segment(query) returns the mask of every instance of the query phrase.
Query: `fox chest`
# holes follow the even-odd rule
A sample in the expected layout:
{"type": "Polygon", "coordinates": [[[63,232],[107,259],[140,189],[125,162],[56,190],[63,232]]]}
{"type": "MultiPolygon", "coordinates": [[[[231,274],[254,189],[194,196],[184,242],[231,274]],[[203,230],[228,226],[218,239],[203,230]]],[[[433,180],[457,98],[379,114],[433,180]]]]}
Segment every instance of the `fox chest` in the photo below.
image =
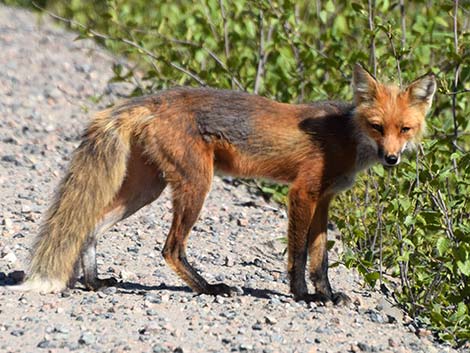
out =
{"type": "Polygon", "coordinates": [[[351,188],[354,185],[356,173],[350,173],[342,175],[333,178],[328,188],[328,191],[334,194],[338,193],[351,188]]]}

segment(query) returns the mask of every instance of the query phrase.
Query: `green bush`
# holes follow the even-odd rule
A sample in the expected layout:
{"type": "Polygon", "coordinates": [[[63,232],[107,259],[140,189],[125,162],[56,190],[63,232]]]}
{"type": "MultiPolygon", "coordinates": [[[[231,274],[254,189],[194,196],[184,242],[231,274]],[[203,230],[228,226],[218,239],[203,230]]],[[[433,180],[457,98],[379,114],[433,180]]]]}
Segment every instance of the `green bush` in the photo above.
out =
{"type": "MultiPolygon", "coordinates": [[[[126,55],[139,64],[137,68],[115,65],[115,79],[135,82],[135,95],[175,85],[204,85],[245,90],[288,102],[306,102],[325,98],[351,100],[350,80],[352,64],[363,61],[381,78],[405,83],[432,69],[439,79],[439,92],[428,121],[428,137],[418,151],[397,169],[387,170],[378,165],[358,180],[356,187],[340,196],[332,209],[332,217],[344,235],[345,252],[344,263],[359,268],[368,284],[385,283],[418,324],[433,328],[441,338],[459,346],[470,339],[470,200],[470,84],[470,60],[469,1],[442,1],[437,3],[421,0],[411,2],[382,0],[362,2],[324,0],[299,2],[292,0],[214,0],[132,1],[116,0],[86,1],[73,0],[68,2],[47,1],[49,10],[73,21],[68,24],[80,32],[82,37],[92,37],[115,52],[126,55]],[[144,72],[144,79],[136,78],[135,71],[144,72]]],[[[264,191],[282,199],[285,187],[264,185],[264,191]]]]}

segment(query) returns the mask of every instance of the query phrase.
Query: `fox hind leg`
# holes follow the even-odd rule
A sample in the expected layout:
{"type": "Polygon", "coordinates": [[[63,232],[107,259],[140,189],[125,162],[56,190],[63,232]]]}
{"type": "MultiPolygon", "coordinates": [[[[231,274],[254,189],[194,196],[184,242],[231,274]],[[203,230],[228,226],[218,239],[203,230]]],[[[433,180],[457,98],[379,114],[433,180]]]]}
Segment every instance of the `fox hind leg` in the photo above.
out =
{"type": "Polygon", "coordinates": [[[172,184],[173,192],[173,221],[162,253],[167,263],[178,275],[182,279],[197,293],[214,295],[225,294],[231,294],[233,289],[223,283],[215,284],[209,284],[189,263],[186,256],[186,247],[189,234],[193,226],[198,218],[206,196],[210,188],[213,174],[213,169],[212,160],[204,165],[196,166],[192,166],[191,171],[191,176],[180,176],[180,180],[174,180],[172,184]]]}
{"type": "Polygon", "coordinates": [[[121,188],[112,204],[104,211],[104,215],[93,231],[89,235],[81,254],[80,262],[83,272],[83,277],[85,288],[92,290],[96,290],[100,288],[117,284],[116,278],[98,278],[96,255],[96,245],[98,236],[109,229],[118,222],[128,217],[136,212],[141,208],[157,199],[165,188],[167,184],[159,168],[154,165],[147,162],[139,150],[134,150],[130,158],[128,165],[128,172],[121,188]]]}
{"type": "Polygon", "coordinates": [[[93,232],[88,238],[83,250],[82,251],[80,261],[83,272],[83,281],[86,288],[90,290],[97,290],[103,287],[112,286],[118,283],[114,277],[106,278],[99,278],[98,275],[96,255],[96,249],[97,237],[113,226],[114,224],[123,219],[124,213],[122,208],[117,208],[107,214],[93,232]]]}

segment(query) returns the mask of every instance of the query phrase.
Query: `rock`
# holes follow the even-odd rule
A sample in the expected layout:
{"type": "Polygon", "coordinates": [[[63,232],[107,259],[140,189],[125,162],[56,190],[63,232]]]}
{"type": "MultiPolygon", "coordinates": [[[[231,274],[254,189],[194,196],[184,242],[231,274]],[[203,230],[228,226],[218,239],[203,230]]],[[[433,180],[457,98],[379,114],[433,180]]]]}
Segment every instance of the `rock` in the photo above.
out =
{"type": "Polygon", "coordinates": [[[23,336],[25,332],[24,331],[23,329],[19,329],[11,331],[11,335],[16,337],[21,336],[23,336]]]}
{"type": "Polygon", "coordinates": [[[249,351],[253,350],[253,346],[254,345],[250,344],[243,343],[239,345],[239,350],[243,352],[248,351],[249,351]]]}
{"type": "Polygon", "coordinates": [[[17,259],[16,255],[12,252],[9,252],[2,257],[2,258],[8,262],[10,263],[14,263],[18,260],[17,259]]]}
{"type": "Polygon", "coordinates": [[[166,293],[164,294],[162,294],[160,298],[161,302],[162,303],[166,303],[170,301],[170,295],[166,293]]]}
{"type": "Polygon", "coordinates": [[[101,289],[101,292],[106,295],[112,295],[116,293],[117,292],[117,288],[115,287],[105,287],[101,289]]]}
{"type": "Polygon", "coordinates": [[[50,349],[57,348],[57,344],[55,342],[48,340],[41,340],[37,345],[38,348],[45,349],[50,349]]]}
{"type": "Polygon", "coordinates": [[[123,281],[125,282],[132,281],[136,280],[137,278],[136,274],[130,271],[125,270],[121,270],[119,274],[119,278],[123,281]]]}
{"type": "Polygon", "coordinates": [[[162,331],[162,327],[157,323],[159,322],[152,322],[140,329],[138,330],[139,334],[144,335],[157,335],[162,331]]]}
{"type": "Polygon", "coordinates": [[[96,339],[93,333],[88,331],[84,332],[83,332],[78,340],[78,343],[82,345],[91,345],[95,343],[96,339]]]}
{"type": "Polygon", "coordinates": [[[144,300],[149,302],[152,303],[156,304],[161,303],[161,297],[151,293],[146,293],[144,297],[144,300]]]}
{"type": "Polygon", "coordinates": [[[231,267],[235,265],[235,263],[232,257],[231,256],[227,256],[225,257],[224,266],[231,267]]]}
{"type": "Polygon", "coordinates": [[[393,338],[389,338],[388,341],[388,345],[393,348],[398,347],[399,345],[393,338]]]}
{"type": "Polygon", "coordinates": [[[70,332],[70,331],[67,327],[59,325],[57,326],[55,326],[53,331],[57,333],[65,334],[69,334],[70,332]]]}
{"type": "Polygon", "coordinates": [[[152,352],[155,353],[167,353],[171,351],[167,348],[161,345],[157,344],[152,347],[152,352]]]}
{"type": "Polygon", "coordinates": [[[4,225],[5,229],[6,230],[10,232],[13,231],[13,220],[5,215],[4,214],[2,224],[4,225]]]}
{"type": "Polygon", "coordinates": [[[383,314],[385,314],[389,323],[399,322],[400,323],[404,321],[404,315],[403,311],[399,308],[393,305],[387,300],[383,297],[381,297],[376,307],[380,307],[383,314]]]}
{"type": "Polygon", "coordinates": [[[8,162],[14,164],[16,166],[20,166],[21,164],[20,160],[15,156],[13,155],[4,155],[3,157],[2,155],[1,161],[8,162]]]}
{"type": "Polygon", "coordinates": [[[417,335],[421,338],[428,337],[432,335],[432,332],[430,330],[423,328],[419,328],[417,331],[417,335]]]}
{"type": "Polygon", "coordinates": [[[274,317],[270,316],[265,316],[265,321],[267,324],[274,325],[278,322],[277,321],[274,317]]]}
{"type": "Polygon", "coordinates": [[[147,311],[146,309],[146,314],[149,316],[154,316],[158,315],[158,311],[157,311],[153,309],[148,309],[147,311]]]}
{"type": "Polygon", "coordinates": [[[371,321],[377,323],[384,323],[388,321],[388,320],[386,321],[381,313],[375,310],[371,309],[369,310],[367,310],[366,313],[371,321]]]}
{"type": "Polygon", "coordinates": [[[250,224],[249,223],[248,219],[244,218],[238,218],[237,221],[237,225],[241,227],[246,227],[250,224]]]}
{"type": "Polygon", "coordinates": [[[22,213],[30,213],[32,210],[31,206],[26,204],[23,204],[21,210],[22,213]]]}
{"type": "Polygon", "coordinates": [[[373,350],[371,346],[367,344],[362,342],[358,342],[358,344],[357,345],[360,350],[360,351],[365,352],[373,352],[376,350],[373,350]]]}

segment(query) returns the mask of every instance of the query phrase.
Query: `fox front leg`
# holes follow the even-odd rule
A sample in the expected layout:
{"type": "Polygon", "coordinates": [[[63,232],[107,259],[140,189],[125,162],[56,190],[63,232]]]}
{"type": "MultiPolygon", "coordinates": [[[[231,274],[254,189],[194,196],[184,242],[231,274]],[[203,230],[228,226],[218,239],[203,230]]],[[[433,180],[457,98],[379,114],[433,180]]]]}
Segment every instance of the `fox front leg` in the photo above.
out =
{"type": "Polygon", "coordinates": [[[350,299],[346,294],[339,292],[333,292],[329,281],[328,274],[327,230],[328,220],[328,210],[331,198],[327,197],[319,202],[310,226],[308,241],[308,251],[310,259],[309,270],[310,277],[315,287],[316,291],[315,296],[323,302],[332,300],[334,304],[345,305],[350,303],[350,299]]]}

